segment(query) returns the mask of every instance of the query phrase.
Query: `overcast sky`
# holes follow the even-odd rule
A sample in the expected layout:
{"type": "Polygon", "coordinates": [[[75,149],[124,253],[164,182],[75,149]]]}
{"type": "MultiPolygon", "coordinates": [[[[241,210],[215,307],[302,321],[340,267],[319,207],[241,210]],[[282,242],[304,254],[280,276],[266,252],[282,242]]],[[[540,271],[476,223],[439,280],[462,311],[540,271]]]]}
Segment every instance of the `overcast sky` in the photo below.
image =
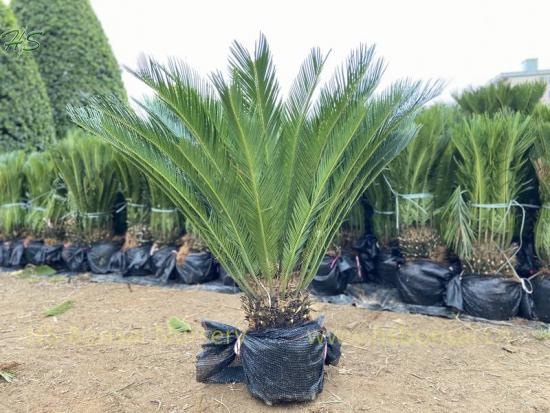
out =
{"type": "MultiPolygon", "coordinates": [[[[277,0],[273,1],[249,0],[205,0],[193,1],[171,0],[90,0],[109,38],[117,59],[121,64],[135,67],[139,53],[145,53],[158,57],[177,56],[204,73],[225,67],[230,44],[235,39],[252,46],[259,33],[265,33],[272,49],[282,85],[288,87],[302,60],[312,46],[320,46],[324,52],[332,50],[328,70],[342,60],[350,49],[362,42],[377,45],[378,52],[388,63],[385,82],[404,77],[420,79],[441,78],[449,84],[443,97],[449,98],[451,92],[472,85],[482,85],[500,72],[520,70],[521,61],[530,57],[539,57],[539,67],[550,68],[550,0],[384,0],[370,1],[348,0],[277,0]]],[[[131,96],[140,96],[145,90],[131,75],[124,73],[124,80],[131,96]]]]}

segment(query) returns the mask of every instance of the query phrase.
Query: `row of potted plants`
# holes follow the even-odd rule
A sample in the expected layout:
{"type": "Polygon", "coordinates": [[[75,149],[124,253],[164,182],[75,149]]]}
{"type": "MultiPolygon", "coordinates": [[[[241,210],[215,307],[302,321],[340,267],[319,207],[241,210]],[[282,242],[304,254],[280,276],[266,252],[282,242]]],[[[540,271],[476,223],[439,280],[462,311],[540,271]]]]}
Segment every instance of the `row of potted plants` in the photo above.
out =
{"type": "Polygon", "coordinates": [[[550,321],[550,280],[547,276],[549,263],[547,186],[549,182],[550,109],[538,102],[544,91],[544,85],[532,84],[513,86],[498,84],[466,92],[456,98],[458,106],[434,106],[423,111],[417,119],[421,128],[418,136],[366,192],[373,209],[373,229],[383,247],[394,252],[379,262],[378,274],[388,283],[396,285],[403,300],[413,304],[450,306],[474,316],[492,319],[507,319],[521,313],[526,317],[550,321]],[[526,260],[531,254],[527,247],[534,240],[536,260],[526,260]]]}

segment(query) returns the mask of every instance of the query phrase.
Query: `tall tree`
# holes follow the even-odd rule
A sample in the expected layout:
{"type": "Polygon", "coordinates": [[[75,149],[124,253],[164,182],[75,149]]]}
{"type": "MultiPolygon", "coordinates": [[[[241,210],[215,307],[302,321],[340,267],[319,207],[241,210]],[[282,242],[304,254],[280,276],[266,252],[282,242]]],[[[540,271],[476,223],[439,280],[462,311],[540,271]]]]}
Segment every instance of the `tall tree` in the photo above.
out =
{"type": "Polygon", "coordinates": [[[20,28],[12,11],[0,1],[0,35],[5,34],[0,40],[0,151],[7,151],[17,149],[41,149],[54,139],[55,134],[51,109],[46,90],[33,57],[34,51],[22,51],[23,45],[8,45],[14,38],[18,39],[21,32],[17,32],[20,28]]]}
{"type": "Polygon", "coordinates": [[[85,102],[90,96],[114,94],[123,99],[125,94],[118,65],[100,24],[88,0],[13,0],[11,6],[21,24],[29,30],[38,30],[43,31],[40,48],[34,51],[34,55],[47,88],[51,103],[58,137],[62,139],[73,124],[65,111],[68,104],[79,105],[85,102]]]}

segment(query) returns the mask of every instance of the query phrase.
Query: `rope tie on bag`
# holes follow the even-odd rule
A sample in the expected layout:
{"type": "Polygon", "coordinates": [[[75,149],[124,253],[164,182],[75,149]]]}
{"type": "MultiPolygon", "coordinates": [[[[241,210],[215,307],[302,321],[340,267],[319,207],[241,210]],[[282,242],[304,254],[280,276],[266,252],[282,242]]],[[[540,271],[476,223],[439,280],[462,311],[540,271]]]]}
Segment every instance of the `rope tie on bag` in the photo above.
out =
{"type": "Polygon", "coordinates": [[[144,204],[140,204],[131,202],[127,202],[126,205],[129,207],[137,208],[142,209],[146,208],[148,206],[144,204]]]}
{"type": "Polygon", "coordinates": [[[109,214],[105,212],[79,212],[78,214],[82,216],[83,217],[91,219],[99,219],[102,217],[108,216],[109,214]]]}
{"type": "Polygon", "coordinates": [[[240,357],[242,340],[244,339],[242,331],[237,337],[234,347],[234,353],[238,356],[240,357]]]}
{"type": "Polygon", "coordinates": [[[23,202],[16,202],[14,203],[7,203],[0,206],[0,208],[5,209],[18,207],[22,208],[26,208],[27,207],[27,203],[23,202]]]}
{"type": "Polygon", "coordinates": [[[177,209],[161,209],[152,207],[151,210],[152,212],[163,213],[175,213],[179,210],[177,209]]]}
{"type": "Polygon", "coordinates": [[[362,279],[363,279],[361,266],[360,262],[359,257],[358,255],[355,255],[355,259],[358,271],[359,278],[362,279]]]}
{"type": "Polygon", "coordinates": [[[410,202],[425,214],[429,213],[416,201],[424,199],[431,199],[435,196],[431,193],[426,192],[420,193],[400,193],[394,190],[385,175],[383,176],[391,192],[395,197],[395,207],[396,225],[396,229],[399,234],[400,223],[399,202],[400,198],[410,202]]]}
{"type": "Polygon", "coordinates": [[[525,224],[526,216],[525,208],[538,208],[538,206],[530,204],[522,204],[513,199],[510,202],[504,203],[487,203],[489,204],[471,203],[470,206],[472,207],[484,209],[507,209],[503,217],[500,225],[504,224],[505,220],[511,211],[512,207],[519,207],[522,212],[522,217],[519,235],[519,243],[518,247],[513,254],[509,258],[502,250],[501,252],[505,258],[506,262],[497,269],[497,273],[501,271],[508,264],[512,270],[513,276],[521,285],[524,291],[529,294],[533,293],[533,288],[529,279],[529,286],[528,288],[524,278],[520,278],[510,260],[515,257],[522,248],[523,244],[523,233],[525,224]]]}
{"type": "Polygon", "coordinates": [[[395,212],[393,211],[385,211],[381,210],[373,209],[373,213],[375,214],[382,215],[395,215],[395,212]]]}

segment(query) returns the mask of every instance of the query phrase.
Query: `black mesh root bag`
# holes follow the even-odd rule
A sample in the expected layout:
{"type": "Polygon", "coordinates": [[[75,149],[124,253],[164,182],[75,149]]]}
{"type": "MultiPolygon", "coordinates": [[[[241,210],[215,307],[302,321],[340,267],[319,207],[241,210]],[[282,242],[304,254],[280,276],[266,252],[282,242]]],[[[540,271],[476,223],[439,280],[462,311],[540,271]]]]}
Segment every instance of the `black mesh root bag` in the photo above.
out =
{"type": "Polygon", "coordinates": [[[325,331],[322,326],[323,318],[293,327],[268,329],[243,333],[234,327],[219,323],[207,321],[203,322],[208,342],[203,345],[203,351],[197,356],[197,381],[205,383],[245,382],[251,394],[269,405],[284,402],[303,402],[313,400],[323,390],[325,364],[337,365],[340,357],[341,346],[336,336],[325,331]]]}
{"type": "Polygon", "coordinates": [[[518,314],[522,297],[522,284],[514,279],[497,276],[485,275],[468,275],[463,277],[457,276],[452,279],[447,286],[446,298],[445,301],[447,306],[452,307],[471,316],[494,320],[508,320],[518,314]]]}
{"type": "Polygon", "coordinates": [[[411,304],[429,306],[443,306],[445,297],[446,287],[453,275],[450,269],[429,260],[417,260],[410,261],[399,267],[397,278],[397,286],[400,297],[405,302],[411,304]]]}

